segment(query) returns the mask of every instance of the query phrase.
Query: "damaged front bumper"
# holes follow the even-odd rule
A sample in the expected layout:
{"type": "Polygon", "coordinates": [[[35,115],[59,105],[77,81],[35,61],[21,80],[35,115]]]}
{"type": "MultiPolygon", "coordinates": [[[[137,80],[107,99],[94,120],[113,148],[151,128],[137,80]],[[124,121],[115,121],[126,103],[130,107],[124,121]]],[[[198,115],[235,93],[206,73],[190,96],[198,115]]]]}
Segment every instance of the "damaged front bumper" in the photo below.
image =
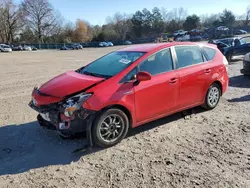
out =
{"type": "Polygon", "coordinates": [[[82,108],[74,113],[71,117],[66,117],[61,110],[61,113],[59,107],[57,104],[53,104],[45,106],[41,106],[37,107],[32,100],[29,104],[30,107],[39,113],[40,114],[36,117],[41,127],[51,130],[58,131],[63,135],[69,137],[75,136],[76,134],[86,132],[87,134],[87,138],[89,139],[90,145],[92,145],[91,132],[91,130],[92,122],[96,113],[95,111],[90,110],[82,108]]]}

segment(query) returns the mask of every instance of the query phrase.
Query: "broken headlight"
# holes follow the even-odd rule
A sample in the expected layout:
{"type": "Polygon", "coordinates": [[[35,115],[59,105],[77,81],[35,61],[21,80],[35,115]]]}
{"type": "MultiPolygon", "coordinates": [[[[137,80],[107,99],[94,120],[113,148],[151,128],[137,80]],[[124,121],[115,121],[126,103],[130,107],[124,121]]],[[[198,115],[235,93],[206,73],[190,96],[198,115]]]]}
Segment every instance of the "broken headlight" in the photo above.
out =
{"type": "Polygon", "coordinates": [[[92,94],[88,93],[89,94],[83,93],[76,95],[67,99],[65,103],[64,104],[64,115],[68,117],[71,117],[74,113],[76,111],[80,109],[83,104],[92,94]]]}

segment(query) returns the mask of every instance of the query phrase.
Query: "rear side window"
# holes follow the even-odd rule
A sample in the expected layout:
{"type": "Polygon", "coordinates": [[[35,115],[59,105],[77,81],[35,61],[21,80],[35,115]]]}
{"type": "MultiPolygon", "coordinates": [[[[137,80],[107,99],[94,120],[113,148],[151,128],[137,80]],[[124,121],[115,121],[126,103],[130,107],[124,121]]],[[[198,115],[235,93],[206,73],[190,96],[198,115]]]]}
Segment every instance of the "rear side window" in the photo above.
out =
{"type": "Polygon", "coordinates": [[[176,46],[175,49],[177,57],[178,62],[177,64],[177,68],[181,68],[189,66],[196,64],[202,63],[203,61],[202,53],[201,53],[200,49],[196,46],[176,46]]]}
{"type": "Polygon", "coordinates": [[[203,47],[202,49],[204,50],[204,54],[206,58],[209,62],[211,60],[215,57],[216,51],[217,50],[208,47],[203,47]]]}

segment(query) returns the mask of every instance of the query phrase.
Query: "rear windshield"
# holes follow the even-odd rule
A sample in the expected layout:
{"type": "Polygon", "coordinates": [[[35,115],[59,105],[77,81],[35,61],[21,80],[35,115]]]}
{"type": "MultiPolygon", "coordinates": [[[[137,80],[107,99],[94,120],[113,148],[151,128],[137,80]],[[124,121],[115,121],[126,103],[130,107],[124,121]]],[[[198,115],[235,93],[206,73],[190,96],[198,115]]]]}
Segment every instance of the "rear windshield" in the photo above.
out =
{"type": "Polygon", "coordinates": [[[211,60],[215,57],[216,51],[217,50],[207,47],[203,47],[203,50],[205,54],[203,54],[207,57],[205,58],[210,61],[211,60]]]}
{"type": "Polygon", "coordinates": [[[106,55],[88,65],[79,71],[81,74],[92,75],[92,76],[108,78],[112,77],[120,72],[130,65],[145,54],[145,52],[135,52],[121,51],[117,51],[106,55]]]}

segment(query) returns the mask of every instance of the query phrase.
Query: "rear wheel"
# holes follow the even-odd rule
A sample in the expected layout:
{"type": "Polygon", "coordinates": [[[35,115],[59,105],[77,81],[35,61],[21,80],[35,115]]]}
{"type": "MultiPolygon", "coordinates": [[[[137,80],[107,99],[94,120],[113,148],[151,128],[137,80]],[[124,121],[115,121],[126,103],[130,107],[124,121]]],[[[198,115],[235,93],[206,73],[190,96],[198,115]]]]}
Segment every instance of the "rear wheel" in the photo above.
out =
{"type": "Polygon", "coordinates": [[[213,83],[209,88],[207,92],[205,102],[203,106],[205,108],[210,110],[215,108],[218,104],[221,96],[221,89],[217,83],[213,83]]]}
{"type": "Polygon", "coordinates": [[[101,113],[97,118],[94,123],[92,131],[93,139],[94,143],[99,146],[102,147],[110,147],[117,144],[118,143],[125,137],[128,131],[129,126],[129,122],[128,118],[124,112],[119,109],[108,109],[101,113]]]}

